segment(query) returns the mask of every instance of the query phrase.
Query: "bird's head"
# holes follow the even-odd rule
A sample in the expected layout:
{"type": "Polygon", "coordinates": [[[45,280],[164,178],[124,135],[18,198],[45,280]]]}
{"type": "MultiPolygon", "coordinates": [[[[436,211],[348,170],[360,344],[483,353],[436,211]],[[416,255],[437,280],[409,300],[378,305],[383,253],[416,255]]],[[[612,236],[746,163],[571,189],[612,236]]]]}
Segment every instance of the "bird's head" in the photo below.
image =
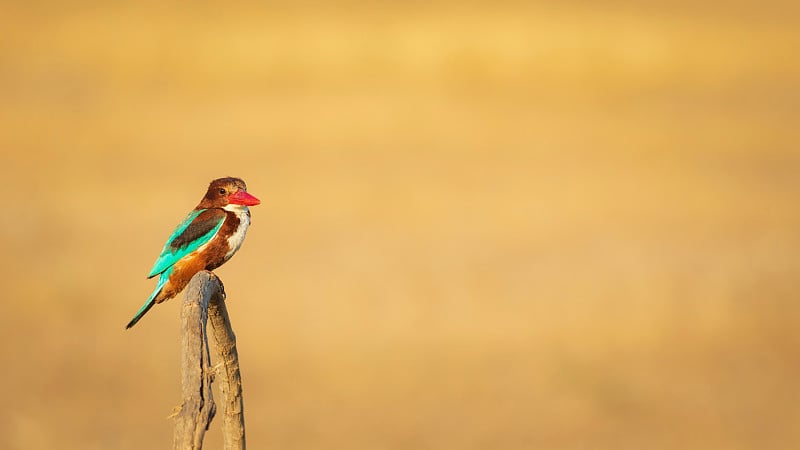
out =
{"type": "Polygon", "coordinates": [[[201,208],[212,208],[214,207],[234,210],[238,207],[254,206],[260,204],[260,200],[247,192],[247,188],[245,182],[239,178],[229,177],[216,179],[211,182],[205,195],[198,207],[201,208]]]}

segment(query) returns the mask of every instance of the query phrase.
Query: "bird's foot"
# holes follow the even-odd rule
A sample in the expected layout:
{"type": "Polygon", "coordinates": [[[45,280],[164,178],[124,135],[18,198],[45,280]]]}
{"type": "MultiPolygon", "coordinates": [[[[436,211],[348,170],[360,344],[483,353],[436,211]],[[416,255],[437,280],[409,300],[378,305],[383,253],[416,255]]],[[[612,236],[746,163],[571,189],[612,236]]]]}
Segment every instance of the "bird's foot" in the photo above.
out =
{"type": "Polygon", "coordinates": [[[216,280],[219,286],[220,294],[223,300],[225,300],[226,296],[224,284],[220,278],[217,275],[210,271],[208,271],[209,274],[212,279],[216,280]]]}
{"type": "Polygon", "coordinates": [[[226,294],[224,285],[221,280],[217,279],[219,280],[220,294],[222,299],[225,300],[226,298],[226,294]]]}

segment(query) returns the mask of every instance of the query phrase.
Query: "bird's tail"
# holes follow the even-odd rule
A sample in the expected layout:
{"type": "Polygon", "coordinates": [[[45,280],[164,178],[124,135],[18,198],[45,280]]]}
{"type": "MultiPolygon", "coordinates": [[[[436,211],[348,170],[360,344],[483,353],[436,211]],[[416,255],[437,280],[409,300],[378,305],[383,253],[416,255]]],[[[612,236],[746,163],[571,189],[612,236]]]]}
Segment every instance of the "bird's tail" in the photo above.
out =
{"type": "Polygon", "coordinates": [[[137,312],[130,322],[126,325],[126,329],[129,329],[135,325],[155,304],[155,299],[161,291],[168,280],[172,270],[170,269],[161,274],[158,283],[156,287],[147,300],[137,312]]]}

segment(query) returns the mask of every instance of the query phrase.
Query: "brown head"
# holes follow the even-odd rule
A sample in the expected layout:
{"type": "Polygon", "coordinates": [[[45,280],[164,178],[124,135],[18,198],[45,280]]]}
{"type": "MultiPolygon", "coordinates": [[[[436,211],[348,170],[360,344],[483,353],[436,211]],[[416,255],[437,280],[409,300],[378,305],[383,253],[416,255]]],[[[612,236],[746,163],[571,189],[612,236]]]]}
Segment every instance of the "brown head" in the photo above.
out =
{"type": "Polygon", "coordinates": [[[246,185],[244,181],[238,178],[230,177],[216,179],[211,182],[205,195],[197,207],[197,209],[219,208],[223,208],[229,205],[233,205],[252,206],[260,204],[260,200],[248,193],[246,185]]]}

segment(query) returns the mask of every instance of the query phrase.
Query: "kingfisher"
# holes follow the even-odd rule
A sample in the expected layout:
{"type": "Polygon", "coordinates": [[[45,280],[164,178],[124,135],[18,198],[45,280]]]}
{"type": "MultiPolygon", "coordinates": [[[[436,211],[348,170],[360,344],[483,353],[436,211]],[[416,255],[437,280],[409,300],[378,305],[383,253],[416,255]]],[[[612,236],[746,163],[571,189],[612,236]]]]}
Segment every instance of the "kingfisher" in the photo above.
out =
{"type": "Polygon", "coordinates": [[[133,327],[155,304],[163,302],[174,297],[184,289],[195,274],[203,270],[213,270],[225,263],[236,253],[242,244],[250,223],[250,212],[248,207],[260,204],[260,200],[247,192],[246,184],[242,179],[231,177],[213,179],[201,201],[176,228],[168,239],[147,278],[159,276],[157,285],[151,295],[127,325],[126,329],[133,327]]]}

